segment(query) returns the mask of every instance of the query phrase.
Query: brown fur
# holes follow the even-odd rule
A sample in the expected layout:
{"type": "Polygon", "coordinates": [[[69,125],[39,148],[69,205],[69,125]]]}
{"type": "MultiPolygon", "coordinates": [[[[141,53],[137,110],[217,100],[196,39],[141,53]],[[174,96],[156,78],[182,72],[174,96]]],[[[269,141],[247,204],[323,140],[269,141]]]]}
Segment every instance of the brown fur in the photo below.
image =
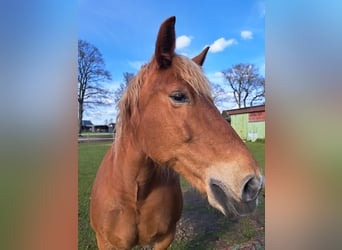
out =
{"type": "Polygon", "coordinates": [[[120,110],[117,122],[117,134],[115,142],[104,158],[98,171],[92,190],[90,212],[91,224],[96,234],[99,249],[129,249],[136,245],[154,244],[154,249],[166,249],[171,243],[174,237],[176,224],[182,214],[182,197],[178,174],[182,175],[207,197],[210,204],[225,214],[229,212],[240,214],[251,212],[255,207],[257,196],[262,184],[260,169],[242,141],[230,126],[222,117],[212,102],[208,81],[198,64],[203,64],[208,48],[192,60],[174,53],[175,41],[174,26],[175,18],[171,17],[162,24],[158,35],[155,54],[149,63],[143,67],[129,85],[120,103],[120,110]],[[187,97],[184,102],[173,99],[174,93],[180,93],[187,97]]]}

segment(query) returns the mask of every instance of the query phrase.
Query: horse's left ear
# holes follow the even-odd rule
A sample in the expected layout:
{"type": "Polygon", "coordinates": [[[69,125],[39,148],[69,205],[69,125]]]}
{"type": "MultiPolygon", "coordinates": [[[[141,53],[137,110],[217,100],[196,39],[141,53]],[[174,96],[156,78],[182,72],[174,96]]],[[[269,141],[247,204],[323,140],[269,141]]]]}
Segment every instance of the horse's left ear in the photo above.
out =
{"type": "Polygon", "coordinates": [[[165,20],[161,25],[158,34],[156,44],[155,53],[155,57],[157,62],[159,66],[159,68],[167,68],[171,65],[173,56],[174,56],[175,52],[175,45],[176,41],[175,32],[175,20],[176,20],[175,16],[172,16],[165,20]]]}
{"type": "Polygon", "coordinates": [[[205,47],[203,51],[198,55],[195,57],[191,59],[200,66],[202,66],[205,60],[206,55],[210,47],[208,46],[206,47],[205,47]]]}

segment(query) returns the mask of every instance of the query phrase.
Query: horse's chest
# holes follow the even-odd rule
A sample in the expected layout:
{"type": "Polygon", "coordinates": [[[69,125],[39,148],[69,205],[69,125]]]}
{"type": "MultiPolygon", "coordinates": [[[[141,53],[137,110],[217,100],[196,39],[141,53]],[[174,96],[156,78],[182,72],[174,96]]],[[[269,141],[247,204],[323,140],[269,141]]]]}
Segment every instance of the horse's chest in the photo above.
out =
{"type": "Polygon", "coordinates": [[[181,193],[177,194],[173,193],[172,195],[165,194],[158,199],[149,200],[139,208],[138,224],[139,240],[141,243],[145,243],[153,242],[157,239],[169,233],[176,227],[176,223],[180,218],[181,214],[182,206],[179,201],[181,198],[181,193]]]}
{"type": "Polygon", "coordinates": [[[166,234],[170,231],[170,229],[174,227],[177,221],[177,219],[172,217],[170,213],[156,211],[153,213],[149,213],[141,214],[139,218],[138,224],[138,228],[139,240],[140,244],[148,244],[152,242],[154,242],[159,238],[166,234]]]}

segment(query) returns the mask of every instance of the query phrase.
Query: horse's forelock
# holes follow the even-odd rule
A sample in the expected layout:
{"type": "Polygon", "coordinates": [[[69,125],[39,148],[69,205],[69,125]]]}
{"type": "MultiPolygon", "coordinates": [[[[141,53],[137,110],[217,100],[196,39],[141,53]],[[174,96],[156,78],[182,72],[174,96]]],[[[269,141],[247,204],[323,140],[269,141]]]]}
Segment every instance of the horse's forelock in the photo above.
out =
{"type": "Polygon", "coordinates": [[[210,98],[211,98],[211,88],[209,82],[209,81],[204,74],[202,68],[190,59],[184,56],[178,55],[178,56],[174,57],[173,61],[172,61],[174,69],[174,71],[177,77],[179,77],[187,82],[197,94],[210,98]]]}
{"type": "MultiPolygon", "coordinates": [[[[117,117],[116,126],[116,140],[121,136],[124,125],[129,123],[133,124],[132,117],[136,115],[141,86],[147,73],[153,73],[154,70],[159,70],[156,66],[153,57],[151,62],[142,66],[142,67],[135,77],[131,80],[124,92],[119,104],[119,112],[117,117]]],[[[196,93],[212,100],[211,93],[211,88],[208,80],[205,76],[200,66],[199,67],[196,63],[184,56],[177,55],[172,58],[172,68],[176,78],[180,78],[187,82],[196,93]]]]}

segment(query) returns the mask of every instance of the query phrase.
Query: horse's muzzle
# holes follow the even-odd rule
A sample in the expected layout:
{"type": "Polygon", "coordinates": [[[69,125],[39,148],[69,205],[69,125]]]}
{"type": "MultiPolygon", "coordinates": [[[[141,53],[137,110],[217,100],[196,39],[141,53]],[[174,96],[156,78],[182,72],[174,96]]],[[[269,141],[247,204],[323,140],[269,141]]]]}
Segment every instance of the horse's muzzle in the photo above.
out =
{"type": "Polygon", "coordinates": [[[256,209],[258,202],[258,195],[263,185],[263,178],[252,177],[248,178],[244,185],[243,185],[240,198],[235,198],[233,194],[231,189],[221,181],[212,178],[209,182],[209,187],[208,200],[211,205],[220,211],[225,215],[228,215],[228,213],[232,213],[240,216],[246,215],[252,212],[256,209]]]}
{"type": "Polygon", "coordinates": [[[254,177],[252,177],[248,178],[242,190],[242,195],[241,195],[243,203],[244,202],[249,202],[255,200],[261,189],[263,185],[263,177],[261,176],[260,178],[254,177]]]}

